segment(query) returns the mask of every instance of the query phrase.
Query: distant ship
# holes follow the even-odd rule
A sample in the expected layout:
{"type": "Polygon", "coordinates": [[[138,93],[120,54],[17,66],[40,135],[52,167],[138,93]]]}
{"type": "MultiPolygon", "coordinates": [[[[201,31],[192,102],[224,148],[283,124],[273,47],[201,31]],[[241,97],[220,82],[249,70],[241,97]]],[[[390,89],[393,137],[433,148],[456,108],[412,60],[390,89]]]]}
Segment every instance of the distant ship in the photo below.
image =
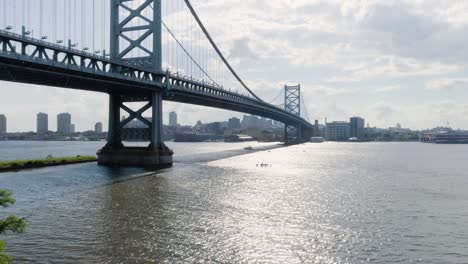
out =
{"type": "Polygon", "coordinates": [[[323,137],[312,137],[310,140],[310,142],[315,143],[323,143],[325,141],[323,137]]]}
{"type": "Polygon", "coordinates": [[[443,132],[427,133],[422,135],[421,138],[421,142],[427,143],[444,144],[468,144],[468,131],[445,131],[443,132]]]}
{"type": "Polygon", "coordinates": [[[255,139],[254,138],[247,135],[237,134],[233,135],[225,135],[224,137],[224,141],[227,142],[242,142],[255,141],[255,139]]]}
{"type": "Polygon", "coordinates": [[[215,141],[219,141],[223,140],[223,136],[221,135],[217,135],[201,133],[177,133],[174,138],[174,142],[198,142],[215,141]]]}

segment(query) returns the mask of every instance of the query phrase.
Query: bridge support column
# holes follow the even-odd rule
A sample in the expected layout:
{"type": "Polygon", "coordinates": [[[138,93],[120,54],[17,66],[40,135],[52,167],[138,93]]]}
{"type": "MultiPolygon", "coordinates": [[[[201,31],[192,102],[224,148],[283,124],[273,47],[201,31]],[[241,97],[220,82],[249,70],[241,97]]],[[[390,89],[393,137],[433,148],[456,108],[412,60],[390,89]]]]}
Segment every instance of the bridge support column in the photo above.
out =
{"type": "Polygon", "coordinates": [[[164,146],[163,139],[163,135],[162,112],[162,94],[158,92],[154,92],[151,97],[152,105],[152,119],[151,138],[151,142],[150,147],[154,149],[164,146]]]}
{"type": "Polygon", "coordinates": [[[110,94],[109,97],[109,120],[108,139],[106,147],[111,148],[121,148],[123,147],[120,128],[120,111],[121,99],[118,95],[110,94]]]}
{"type": "Polygon", "coordinates": [[[131,166],[151,168],[158,168],[171,166],[173,162],[173,151],[166,146],[163,141],[162,108],[162,94],[159,92],[153,92],[149,98],[145,95],[147,105],[135,112],[123,104],[125,97],[118,95],[110,95],[109,110],[109,123],[108,142],[105,147],[98,151],[98,164],[109,166],[131,166]],[[150,141],[149,147],[127,147],[123,145],[122,140],[133,139],[146,140],[150,141]],[[136,118],[146,124],[148,128],[137,129],[124,127],[129,123],[136,118]],[[142,115],[151,105],[152,109],[152,117],[150,122],[143,118],[142,115]],[[127,119],[120,121],[120,111],[121,107],[131,115],[127,119]]]}

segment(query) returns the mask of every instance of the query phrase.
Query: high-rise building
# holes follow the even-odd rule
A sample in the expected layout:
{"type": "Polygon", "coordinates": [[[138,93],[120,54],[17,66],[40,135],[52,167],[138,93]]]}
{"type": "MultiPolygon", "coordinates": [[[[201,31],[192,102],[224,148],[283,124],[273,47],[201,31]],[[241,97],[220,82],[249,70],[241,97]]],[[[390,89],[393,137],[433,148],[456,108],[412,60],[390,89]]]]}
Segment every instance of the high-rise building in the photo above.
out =
{"type": "Polygon", "coordinates": [[[7,131],[7,119],[5,115],[1,114],[0,115],[0,133],[6,133],[7,131]]]}
{"type": "Polygon", "coordinates": [[[260,128],[262,124],[261,119],[256,116],[252,115],[248,116],[246,115],[245,114],[243,118],[242,125],[241,123],[243,129],[252,128],[260,128]]]}
{"type": "Polygon", "coordinates": [[[232,130],[233,129],[240,129],[241,127],[241,122],[239,118],[234,117],[228,120],[228,128],[232,130]]]}
{"type": "Polygon", "coordinates": [[[277,128],[282,127],[285,125],[279,121],[273,120],[272,123],[273,127],[277,128]]]}
{"type": "Polygon", "coordinates": [[[62,113],[57,115],[57,132],[62,134],[65,135],[70,135],[71,133],[71,115],[68,113],[62,113]]]}
{"type": "Polygon", "coordinates": [[[365,132],[365,121],[363,118],[359,117],[354,117],[350,118],[350,137],[354,137],[359,139],[363,137],[365,132]]]}
{"type": "Polygon", "coordinates": [[[48,114],[44,113],[38,113],[37,116],[37,134],[42,135],[43,135],[47,134],[48,130],[48,114]]]}
{"type": "Polygon", "coordinates": [[[319,126],[319,121],[317,120],[316,119],[314,125],[313,129],[313,133],[315,137],[318,137],[320,135],[319,126]]]}
{"type": "Polygon", "coordinates": [[[326,136],[327,140],[334,141],[344,141],[349,139],[350,137],[350,123],[346,122],[334,122],[330,123],[326,123],[326,136]]]}
{"type": "Polygon", "coordinates": [[[75,124],[71,124],[70,127],[70,132],[71,134],[75,133],[75,124]]]}
{"type": "Polygon", "coordinates": [[[101,122],[97,122],[95,125],[95,133],[102,133],[103,131],[103,124],[101,122]]]}
{"type": "Polygon", "coordinates": [[[177,116],[176,112],[173,111],[169,113],[169,126],[174,127],[176,127],[178,123],[177,122],[177,116]]]}

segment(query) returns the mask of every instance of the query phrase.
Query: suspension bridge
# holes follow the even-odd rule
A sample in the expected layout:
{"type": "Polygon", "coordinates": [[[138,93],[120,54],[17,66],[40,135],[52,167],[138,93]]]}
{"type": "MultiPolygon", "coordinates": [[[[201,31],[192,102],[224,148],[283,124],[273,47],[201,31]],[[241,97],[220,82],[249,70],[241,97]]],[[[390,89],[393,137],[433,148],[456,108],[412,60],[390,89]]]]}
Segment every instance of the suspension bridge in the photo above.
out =
{"type": "Polygon", "coordinates": [[[3,19],[0,31],[0,80],[6,81],[109,93],[109,132],[107,145],[97,153],[101,165],[125,165],[152,166],[171,165],[173,152],[163,143],[162,114],[163,100],[224,109],[257,115],[285,123],[285,141],[291,143],[302,142],[311,136],[313,125],[301,116],[301,107],[304,103],[300,95],[300,86],[284,86],[284,103],[280,106],[263,100],[242,80],[207,30],[189,0],[0,0],[1,15],[3,19]],[[127,147],[121,142],[134,138],[143,139],[151,143],[145,148],[127,147]],[[134,118],[141,121],[148,127],[138,129],[126,127],[134,118]],[[135,111],[128,105],[137,101],[143,106],[135,111]],[[143,113],[151,111],[151,120],[143,119],[143,113]],[[121,113],[126,111],[128,118],[120,120],[121,113]]]}

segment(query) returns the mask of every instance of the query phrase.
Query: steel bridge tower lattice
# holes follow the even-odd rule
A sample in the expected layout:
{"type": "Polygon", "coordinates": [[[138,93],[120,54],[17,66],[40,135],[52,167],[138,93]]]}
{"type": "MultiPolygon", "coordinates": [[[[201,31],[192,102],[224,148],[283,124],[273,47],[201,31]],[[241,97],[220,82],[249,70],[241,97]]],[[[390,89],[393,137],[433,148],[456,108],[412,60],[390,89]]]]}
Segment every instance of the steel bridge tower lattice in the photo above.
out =
{"type": "MultiPolygon", "coordinates": [[[[301,116],[301,88],[300,84],[295,86],[291,86],[285,85],[284,89],[285,97],[285,111],[290,113],[299,117],[301,116]]],[[[294,141],[301,141],[301,129],[300,125],[294,124],[285,124],[285,130],[284,135],[285,139],[284,139],[286,143],[290,143],[294,141]]]]}

